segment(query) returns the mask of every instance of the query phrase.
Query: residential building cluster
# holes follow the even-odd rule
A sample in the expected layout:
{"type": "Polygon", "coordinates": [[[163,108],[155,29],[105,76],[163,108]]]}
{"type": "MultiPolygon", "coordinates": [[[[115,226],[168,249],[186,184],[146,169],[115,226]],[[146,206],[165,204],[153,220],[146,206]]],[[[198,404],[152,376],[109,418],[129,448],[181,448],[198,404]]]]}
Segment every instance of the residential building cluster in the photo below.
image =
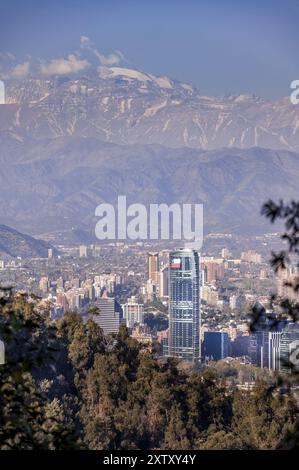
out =
{"type": "MultiPolygon", "coordinates": [[[[0,260],[0,281],[4,285],[13,285],[16,289],[34,293],[42,298],[43,305],[48,305],[50,319],[60,319],[67,311],[77,311],[85,321],[91,318],[101,327],[105,335],[118,332],[120,325],[125,325],[134,339],[163,357],[174,357],[188,362],[209,363],[231,357],[247,361],[258,367],[276,371],[287,371],[290,367],[288,361],[299,341],[298,325],[288,321],[279,324],[273,329],[271,324],[250,333],[248,326],[248,313],[252,305],[258,302],[269,312],[268,299],[275,286],[278,297],[287,297],[292,300],[298,300],[298,295],[292,287],[298,280],[298,268],[292,265],[284,270],[279,270],[276,276],[271,270],[263,254],[252,248],[245,251],[232,249],[231,237],[227,236],[225,240],[231,247],[221,246],[215,250],[209,249],[203,255],[187,248],[175,249],[138,243],[133,246],[123,243],[111,244],[107,246],[83,245],[76,247],[59,247],[60,255],[50,248],[46,259],[18,260],[0,260]]],[[[220,236],[216,234],[208,240],[216,245],[220,236]]],[[[265,238],[259,241],[265,244],[265,238]]]]}

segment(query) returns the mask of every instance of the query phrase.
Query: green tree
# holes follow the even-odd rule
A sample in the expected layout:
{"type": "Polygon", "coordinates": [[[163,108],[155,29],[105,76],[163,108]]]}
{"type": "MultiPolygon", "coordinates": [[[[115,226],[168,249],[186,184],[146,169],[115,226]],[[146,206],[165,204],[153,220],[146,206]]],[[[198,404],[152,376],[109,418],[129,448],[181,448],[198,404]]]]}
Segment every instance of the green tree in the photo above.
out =
{"type": "Polygon", "coordinates": [[[0,366],[0,449],[13,449],[64,448],[66,443],[68,448],[74,446],[75,438],[72,432],[56,426],[57,422],[56,416],[47,416],[46,411],[47,400],[40,387],[36,377],[43,366],[53,359],[53,355],[56,351],[55,336],[55,328],[47,324],[45,316],[36,309],[36,300],[26,295],[13,295],[11,291],[6,291],[0,300],[0,337],[4,342],[6,363],[0,366]],[[55,432],[51,432],[55,427],[55,432]]]}

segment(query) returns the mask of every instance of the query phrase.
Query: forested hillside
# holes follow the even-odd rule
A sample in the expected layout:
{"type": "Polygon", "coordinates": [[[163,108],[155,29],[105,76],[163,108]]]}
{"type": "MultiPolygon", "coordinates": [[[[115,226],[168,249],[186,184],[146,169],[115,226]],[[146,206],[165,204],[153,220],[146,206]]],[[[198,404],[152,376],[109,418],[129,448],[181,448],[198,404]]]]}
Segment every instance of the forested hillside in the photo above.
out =
{"type": "Polygon", "coordinates": [[[272,393],[267,384],[258,381],[253,391],[227,391],[224,380],[210,369],[189,373],[183,371],[174,360],[160,361],[131,338],[123,326],[116,338],[105,338],[97,325],[91,320],[84,324],[78,314],[68,313],[62,320],[49,322],[47,312],[38,308],[38,299],[21,295],[14,295],[6,290],[1,298],[0,317],[0,338],[5,343],[6,355],[6,364],[0,366],[0,449],[7,449],[170,449],[274,449],[287,446],[286,439],[293,432],[296,415],[296,408],[292,397],[287,394],[272,393]]]}

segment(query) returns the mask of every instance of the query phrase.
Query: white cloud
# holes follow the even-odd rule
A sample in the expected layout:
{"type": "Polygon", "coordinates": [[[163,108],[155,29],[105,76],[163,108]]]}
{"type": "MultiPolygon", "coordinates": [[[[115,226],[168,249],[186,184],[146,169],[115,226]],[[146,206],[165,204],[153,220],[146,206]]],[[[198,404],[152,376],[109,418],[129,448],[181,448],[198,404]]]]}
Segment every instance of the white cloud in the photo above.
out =
{"type": "Polygon", "coordinates": [[[125,59],[123,54],[119,51],[117,51],[114,53],[107,55],[102,54],[96,47],[90,39],[86,36],[81,36],[80,40],[80,44],[81,48],[92,52],[98,59],[101,65],[108,66],[117,65],[121,62],[120,61],[125,59]]]}
{"type": "Polygon", "coordinates": [[[30,70],[30,65],[29,61],[26,61],[26,62],[15,65],[11,72],[11,76],[15,78],[20,78],[24,77],[28,75],[30,70]]]}
{"type": "Polygon", "coordinates": [[[62,75],[80,72],[90,66],[88,61],[79,57],[74,54],[70,54],[67,58],[53,59],[49,62],[41,65],[40,68],[41,73],[45,75],[62,75]]]}
{"type": "Polygon", "coordinates": [[[80,43],[81,47],[88,47],[91,43],[90,39],[86,36],[81,36],[80,39],[80,43]]]}
{"type": "Polygon", "coordinates": [[[8,52],[0,52],[0,60],[7,61],[13,61],[15,60],[15,56],[12,53],[8,52]]]}

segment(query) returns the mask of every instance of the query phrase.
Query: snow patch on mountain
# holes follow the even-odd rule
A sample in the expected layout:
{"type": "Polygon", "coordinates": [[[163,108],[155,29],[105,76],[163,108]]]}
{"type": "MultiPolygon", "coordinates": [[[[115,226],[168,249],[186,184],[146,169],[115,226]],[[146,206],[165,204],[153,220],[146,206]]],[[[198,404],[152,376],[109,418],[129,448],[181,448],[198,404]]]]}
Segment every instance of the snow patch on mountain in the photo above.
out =
{"type": "Polygon", "coordinates": [[[154,105],[150,107],[145,110],[144,115],[145,117],[154,116],[157,112],[159,110],[163,108],[167,105],[167,100],[165,100],[161,103],[159,103],[154,105]]]}
{"type": "Polygon", "coordinates": [[[158,144],[170,147],[188,146],[193,148],[216,149],[234,145],[243,148],[255,146],[274,149],[291,149],[299,152],[299,107],[293,106],[287,98],[271,101],[263,100],[254,95],[244,94],[217,97],[200,95],[198,91],[190,85],[162,76],[157,76],[141,71],[123,67],[101,67],[96,70],[90,70],[81,77],[54,77],[50,79],[32,78],[8,82],[6,88],[8,106],[0,108],[0,131],[13,131],[22,138],[26,135],[35,138],[49,138],[67,135],[98,138],[111,143],[128,145],[135,144],[158,144]]]}

